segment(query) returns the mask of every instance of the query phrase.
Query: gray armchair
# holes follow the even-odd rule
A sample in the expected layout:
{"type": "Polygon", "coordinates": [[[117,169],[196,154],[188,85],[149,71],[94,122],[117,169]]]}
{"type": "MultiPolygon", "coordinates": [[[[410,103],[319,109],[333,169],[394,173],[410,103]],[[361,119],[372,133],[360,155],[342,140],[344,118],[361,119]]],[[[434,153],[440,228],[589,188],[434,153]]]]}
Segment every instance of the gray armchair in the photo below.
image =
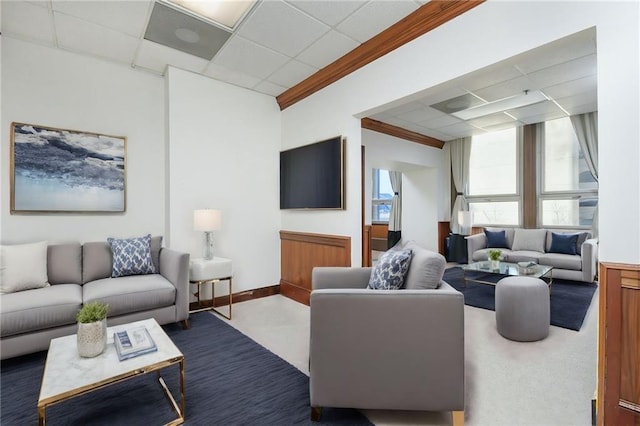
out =
{"type": "Polygon", "coordinates": [[[438,289],[366,290],[372,268],[321,267],[313,269],[312,278],[310,333],[310,399],[312,420],[320,420],[321,407],[435,411],[453,411],[454,424],[464,424],[464,296],[443,281],[438,289]]]}

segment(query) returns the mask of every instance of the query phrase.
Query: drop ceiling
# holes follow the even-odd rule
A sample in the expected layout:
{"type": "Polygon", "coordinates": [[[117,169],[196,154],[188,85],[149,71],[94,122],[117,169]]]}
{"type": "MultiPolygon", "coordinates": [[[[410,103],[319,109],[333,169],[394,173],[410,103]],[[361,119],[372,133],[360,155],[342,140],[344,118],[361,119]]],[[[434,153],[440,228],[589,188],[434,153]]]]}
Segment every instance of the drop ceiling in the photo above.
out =
{"type": "MultiPolygon", "coordinates": [[[[416,10],[427,0],[259,0],[232,33],[214,26],[211,36],[197,34],[196,28],[188,24],[193,18],[168,19],[169,23],[160,22],[160,30],[172,23],[177,26],[159,37],[170,38],[177,34],[173,42],[157,43],[149,34],[154,29],[150,20],[160,7],[161,0],[1,0],[2,37],[11,37],[128,65],[138,69],[162,75],[170,65],[273,96],[277,96],[416,10]],[[205,45],[193,46],[188,54],[190,38],[199,39],[205,45]],[[217,48],[206,49],[217,43],[217,48]]],[[[370,118],[443,141],[597,110],[596,29],[589,29],[570,36],[379,108],[369,114],[370,118]],[[464,121],[444,111],[459,109],[461,104],[478,105],[521,94],[526,90],[543,92],[549,101],[464,121]]]]}

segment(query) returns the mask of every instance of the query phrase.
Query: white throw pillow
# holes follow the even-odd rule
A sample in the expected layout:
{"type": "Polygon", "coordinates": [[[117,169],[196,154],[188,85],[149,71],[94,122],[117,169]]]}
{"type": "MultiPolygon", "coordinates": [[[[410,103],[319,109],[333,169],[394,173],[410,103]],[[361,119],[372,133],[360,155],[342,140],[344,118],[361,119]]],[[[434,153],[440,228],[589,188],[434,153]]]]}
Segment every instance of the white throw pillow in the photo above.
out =
{"type": "Polygon", "coordinates": [[[545,244],[547,231],[544,229],[521,229],[519,228],[515,230],[512,248],[513,251],[525,250],[545,253],[545,244]]]}
{"type": "Polygon", "coordinates": [[[0,294],[11,293],[19,291],[44,287],[49,286],[47,271],[47,241],[34,243],[15,245],[4,245],[0,246],[0,294]]]}

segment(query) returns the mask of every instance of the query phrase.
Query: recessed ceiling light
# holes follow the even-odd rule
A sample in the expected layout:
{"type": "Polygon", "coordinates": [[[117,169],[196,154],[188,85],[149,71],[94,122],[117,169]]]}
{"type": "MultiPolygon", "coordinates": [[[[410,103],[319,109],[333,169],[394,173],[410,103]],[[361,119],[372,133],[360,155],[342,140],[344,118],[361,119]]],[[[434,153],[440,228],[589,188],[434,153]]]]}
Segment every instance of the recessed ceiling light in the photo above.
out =
{"type": "Polygon", "coordinates": [[[230,29],[234,29],[256,1],[257,0],[163,0],[181,7],[197,15],[208,19],[216,23],[224,26],[230,29]]]}

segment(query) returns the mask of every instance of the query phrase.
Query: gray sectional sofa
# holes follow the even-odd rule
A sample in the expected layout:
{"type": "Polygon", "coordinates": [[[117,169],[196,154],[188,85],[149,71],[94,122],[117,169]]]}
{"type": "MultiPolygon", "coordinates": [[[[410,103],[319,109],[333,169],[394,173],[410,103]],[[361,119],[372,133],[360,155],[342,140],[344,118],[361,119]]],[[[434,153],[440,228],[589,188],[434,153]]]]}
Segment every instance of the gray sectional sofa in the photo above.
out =
{"type": "Polygon", "coordinates": [[[109,304],[108,325],[116,325],[143,319],[154,318],[161,324],[182,321],[184,327],[188,327],[189,279],[189,254],[161,247],[161,237],[153,237],[151,241],[151,256],[159,274],[137,275],[111,278],[112,264],[112,253],[108,242],[67,243],[47,246],[47,272],[50,286],[0,295],[0,360],[47,349],[51,339],[76,333],[77,327],[75,316],[82,304],[94,301],[101,301],[109,304]]]}
{"type": "MultiPolygon", "coordinates": [[[[593,238],[591,232],[585,231],[574,231],[550,229],[493,228],[486,228],[490,232],[506,232],[506,247],[496,247],[501,249],[505,261],[513,263],[528,261],[533,261],[542,265],[553,266],[553,277],[557,278],[592,283],[595,278],[597,270],[597,239],[593,238]],[[554,233],[559,234],[579,234],[576,246],[576,254],[569,254],[553,252],[552,243],[554,233]]],[[[469,262],[483,261],[487,260],[489,249],[485,233],[466,236],[469,262]]]]}

